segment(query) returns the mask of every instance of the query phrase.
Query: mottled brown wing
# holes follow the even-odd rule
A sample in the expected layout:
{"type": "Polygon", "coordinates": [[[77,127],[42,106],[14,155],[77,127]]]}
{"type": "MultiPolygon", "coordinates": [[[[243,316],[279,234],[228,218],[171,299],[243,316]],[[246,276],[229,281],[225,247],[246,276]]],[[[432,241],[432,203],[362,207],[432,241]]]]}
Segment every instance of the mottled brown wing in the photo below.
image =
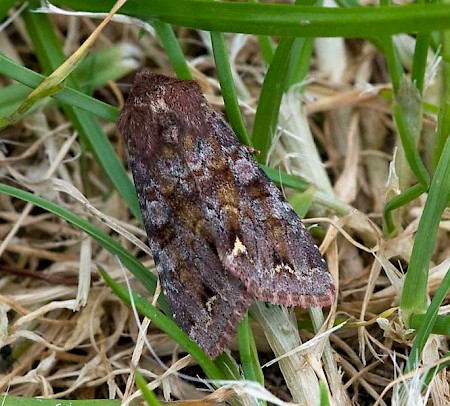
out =
{"type": "MultiPolygon", "coordinates": [[[[178,141],[183,145],[182,151],[200,192],[200,200],[204,206],[205,217],[209,220],[209,227],[220,258],[226,269],[241,279],[249,291],[258,299],[272,303],[290,306],[314,307],[331,305],[334,297],[334,285],[326,264],[305,227],[292,208],[286,201],[277,187],[269,181],[247,149],[239,143],[235,135],[221,116],[203,101],[202,106],[202,114],[203,124],[202,137],[184,137],[178,141]]],[[[200,118],[193,113],[188,120],[197,122],[200,118]]]]}
{"type": "Polygon", "coordinates": [[[233,274],[226,272],[218,256],[209,225],[205,220],[197,185],[180,151],[180,141],[191,129],[184,125],[176,106],[180,91],[189,100],[190,84],[143,71],[138,75],[128,100],[120,115],[118,127],[125,141],[146,230],[163,289],[177,323],[211,358],[215,358],[229,342],[252,299],[242,282],[233,274]],[[175,90],[171,83],[177,84],[175,90]]]}

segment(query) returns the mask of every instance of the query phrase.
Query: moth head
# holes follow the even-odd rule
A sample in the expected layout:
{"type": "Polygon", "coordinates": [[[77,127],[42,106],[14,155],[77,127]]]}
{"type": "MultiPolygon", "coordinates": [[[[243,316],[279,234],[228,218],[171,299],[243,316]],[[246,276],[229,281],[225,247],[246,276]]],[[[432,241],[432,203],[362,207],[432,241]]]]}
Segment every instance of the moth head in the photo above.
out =
{"type": "Polygon", "coordinates": [[[149,70],[144,70],[136,75],[135,80],[118,122],[118,129],[124,137],[129,151],[135,151],[142,154],[144,150],[152,154],[164,153],[168,158],[182,145],[189,134],[206,131],[205,115],[209,110],[205,108],[206,102],[197,83],[193,81],[188,81],[153,73],[149,70]]]}

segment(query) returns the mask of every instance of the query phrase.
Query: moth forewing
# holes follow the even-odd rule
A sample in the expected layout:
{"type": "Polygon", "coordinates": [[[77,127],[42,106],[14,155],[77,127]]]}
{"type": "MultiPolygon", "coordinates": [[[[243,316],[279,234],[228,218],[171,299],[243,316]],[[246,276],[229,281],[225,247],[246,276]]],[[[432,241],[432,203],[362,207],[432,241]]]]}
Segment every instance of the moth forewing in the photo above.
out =
{"type": "Polygon", "coordinates": [[[212,358],[216,357],[234,336],[238,324],[254,298],[277,304],[308,307],[330,305],[334,296],[334,286],[326,265],[304,226],[282,195],[261,170],[247,148],[241,145],[224,119],[208,105],[197,84],[192,81],[182,81],[145,70],[137,75],[131,92],[118,120],[118,128],[124,138],[147,233],[163,289],[178,325],[212,358]]]}

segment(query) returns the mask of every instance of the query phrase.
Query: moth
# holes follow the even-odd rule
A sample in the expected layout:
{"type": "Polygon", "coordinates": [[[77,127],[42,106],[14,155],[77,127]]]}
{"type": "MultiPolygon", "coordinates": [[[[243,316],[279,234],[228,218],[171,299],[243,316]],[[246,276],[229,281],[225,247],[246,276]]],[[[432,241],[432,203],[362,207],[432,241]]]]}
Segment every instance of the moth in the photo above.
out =
{"type": "Polygon", "coordinates": [[[330,305],[334,297],[334,285],[326,264],[304,225],[278,189],[261,170],[248,148],[240,144],[232,130],[219,113],[209,106],[196,82],[185,81],[144,70],[137,74],[128,99],[121,112],[117,126],[124,139],[147,234],[163,290],[178,325],[213,359],[221,353],[235,334],[237,326],[251,303],[256,299],[274,304],[305,307],[320,307],[330,305]]]}

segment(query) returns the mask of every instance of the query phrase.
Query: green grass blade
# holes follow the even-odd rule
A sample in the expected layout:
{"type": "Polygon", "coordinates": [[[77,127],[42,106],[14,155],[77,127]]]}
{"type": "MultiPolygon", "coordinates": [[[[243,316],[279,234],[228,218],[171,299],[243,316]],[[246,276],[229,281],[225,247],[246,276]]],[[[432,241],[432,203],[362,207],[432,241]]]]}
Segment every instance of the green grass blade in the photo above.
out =
{"type": "Polygon", "coordinates": [[[143,399],[144,399],[147,405],[152,406],[160,406],[161,404],[158,399],[154,392],[147,387],[147,383],[142,375],[136,370],[135,370],[134,374],[137,387],[141,390],[143,399]]]}
{"type": "Polygon", "coordinates": [[[291,52],[291,57],[289,67],[288,76],[288,80],[286,84],[285,90],[289,89],[293,85],[302,82],[306,77],[309,71],[311,58],[313,52],[314,38],[296,38],[293,44],[291,52]]]}
{"type": "Polygon", "coordinates": [[[392,37],[387,37],[383,35],[378,38],[376,42],[381,48],[383,52],[386,59],[394,93],[397,94],[400,88],[400,86],[405,77],[403,69],[396,49],[392,37]]]}
{"type": "MultiPolygon", "coordinates": [[[[428,309],[425,315],[421,321],[421,325],[417,331],[416,337],[410,352],[404,373],[406,373],[418,367],[421,356],[426,343],[432,331],[437,318],[439,309],[447,294],[450,289],[450,269],[449,269],[436,292],[428,309]]],[[[446,317],[448,325],[450,325],[450,317],[446,317]]]]}
{"type": "Polygon", "coordinates": [[[222,379],[233,380],[241,380],[240,370],[239,366],[233,358],[225,351],[223,352],[213,361],[216,366],[221,372],[223,377],[222,379]]]}
{"type": "Polygon", "coordinates": [[[450,133],[450,106],[449,97],[445,97],[442,101],[440,110],[438,118],[438,126],[435,149],[433,156],[433,164],[437,165],[441,156],[444,146],[450,133]]]}
{"type": "Polygon", "coordinates": [[[319,383],[320,387],[320,406],[329,406],[330,404],[327,387],[325,382],[321,380],[319,383]]]}
{"type": "Polygon", "coordinates": [[[405,321],[408,325],[411,314],[421,314],[426,312],[427,308],[426,297],[426,293],[428,277],[428,271],[436,240],[437,233],[442,214],[450,199],[450,138],[448,138],[432,180],[427,199],[417,232],[407,273],[405,277],[405,281],[400,304],[401,310],[405,321]]]}
{"type": "MultiPolygon", "coordinates": [[[[431,333],[434,334],[442,335],[446,336],[450,336],[450,316],[446,315],[437,315],[433,325],[431,333]]],[[[423,323],[427,321],[427,314],[412,314],[410,320],[410,327],[416,330],[419,330],[423,323]]]]}
{"type": "MultiPolygon", "coordinates": [[[[261,91],[254,122],[253,133],[252,139],[254,146],[260,153],[257,157],[258,162],[262,164],[266,164],[269,150],[272,144],[272,140],[277,127],[280,107],[283,93],[294,80],[300,80],[302,75],[307,73],[304,68],[304,64],[308,64],[309,59],[303,62],[299,66],[299,57],[305,56],[308,49],[307,45],[311,46],[310,41],[306,41],[301,38],[282,38],[278,46],[271,64],[266,74],[261,91]]],[[[308,0],[308,3],[313,3],[313,0],[308,0]]]]}
{"type": "Polygon", "coordinates": [[[421,184],[426,187],[429,185],[430,177],[426,168],[420,156],[417,146],[419,135],[421,130],[422,110],[420,96],[414,84],[409,81],[404,80],[401,84],[398,92],[395,97],[394,114],[395,121],[405,154],[407,160],[410,168],[421,184]]]}
{"type": "Polygon", "coordinates": [[[392,211],[404,206],[417,198],[425,192],[426,192],[426,187],[421,184],[417,184],[405,190],[399,195],[396,196],[390,200],[386,203],[383,212],[383,219],[385,224],[386,230],[386,235],[393,237],[397,232],[395,225],[392,218],[392,211]]]}
{"type": "Polygon", "coordinates": [[[236,94],[227,49],[223,34],[215,32],[210,33],[214,56],[222,93],[225,105],[227,118],[230,124],[241,143],[251,146],[252,142],[249,137],[239,109],[239,105],[236,94]]]}
{"type": "Polygon", "coordinates": [[[419,92],[413,83],[403,78],[395,96],[395,101],[393,110],[395,121],[403,148],[406,159],[411,170],[418,179],[419,184],[404,190],[401,195],[395,197],[387,203],[383,213],[387,235],[392,236],[396,234],[396,230],[392,220],[391,214],[392,210],[417,198],[423,192],[427,191],[430,181],[430,176],[420,156],[417,146],[422,126],[422,106],[419,92]]]}
{"type": "MultiPolygon", "coordinates": [[[[262,56],[264,61],[267,66],[269,66],[273,59],[273,58],[275,51],[275,46],[270,36],[258,36],[258,41],[262,56]]],[[[258,3],[258,0],[250,0],[250,2],[257,3],[258,3]]]]}
{"type": "Polygon", "coordinates": [[[433,164],[436,166],[440,158],[443,148],[450,133],[450,80],[449,82],[450,74],[450,30],[441,33],[442,39],[442,52],[441,52],[443,63],[442,62],[443,78],[443,96],[440,105],[440,113],[438,119],[438,127],[435,150],[433,156],[433,164]]]}
{"type": "Polygon", "coordinates": [[[425,73],[426,69],[429,46],[431,35],[429,32],[424,34],[419,34],[416,39],[416,44],[414,53],[413,64],[411,75],[412,80],[415,84],[420,94],[424,93],[423,92],[425,79],[425,73]]]}
{"type": "Polygon", "coordinates": [[[0,22],[6,17],[9,10],[14,6],[15,2],[15,0],[2,0],[2,2],[0,4],[0,22]]]}
{"type": "Polygon", "coordinates": [[[276,130],[278,121],[279,111],[283,93],[287,82],[291,49],[294,42],[294,38],[283,38],[280,42],[275,53],[273,60],[266,74],[260,94],[257,110],[255,115],[252,140],[254,148],[260,152],[256,157],[259,163],[266,164],[269,149],[272,143],[272,138],[276,130]]]}
{"type": "Polygon", "coordinates": [[[314,186],[301,193],[298,192],[291,195],[288,200],[291,205],[294,209],[297,214],[300,218],[304,218],[309,210],[314,199],[314,186]]]}
{"type": "Polygon", "coordinates": [[[260,165],[268,177],[275,183],[284,187],[289,187],[296,190],[302,191],[306,191],[310,185],[308,182],[297,176],[287,174],[287,173],[277,170],[279,169],[269,167],[265,165],[260,165]]]}
{"type": "Polygon", "coordinates": [[[240,359],[245,379],[257,382],[264,386],[264,376],[260,364],[252,331],[250,327],[248,313],[241,322],[238,328],[238,339],[240,359]]]}
{"type": "MultiPolygon", "coordinates": [[[[393,7],[363,7],[345,9],[309,6],[295,6],[284,4],[225,2],[212,2],[208,0],[187,1],[183,0],[154,0],[150,1],[128,0],[119,12],[145,20],[157,19],[167,23],[209,31],[246,33],[260,35],[295,37],[356,37],[361,38],[378,37],[381,33],[388,35],[409,32],[428,32],[450,28],[450,8],[445,4],[409,5],[393,7]]],[[[94,12],[108,12],[113,4],[113,0],[92,1],[88,3],[83,0],[55,0],[51,2],[57,6],[94,12]]]]}
{"type": "Polygon", "coordinates": [[[271,38],[272,37],[266,36],[258,36],[258,41],[262,56],[265,63],[268,67],[270,65],[273,59],[275,52],[275,47],[271,38]]]}
{"type": "Polygon", "coordinates": [[[175,71],[177,76],[181,79],[186,80],[192,80],[192,76],[183,53],[181,48],[170,24],[164,23],[156,20],[151,22],[161,41],[169,59],[175,71]]]}
{"type": "MultiPolygon", "coordinates": [[[[10,115],[18,108],[21,103],[30,93],[30,89],[23,85],[18,83],[19,84],[14,84],[1,88],[0,89],[0,119],[10,115]]],[[[2,74],[2,70],[1,61],[0,62],[0,74],[2,74]]]]}

